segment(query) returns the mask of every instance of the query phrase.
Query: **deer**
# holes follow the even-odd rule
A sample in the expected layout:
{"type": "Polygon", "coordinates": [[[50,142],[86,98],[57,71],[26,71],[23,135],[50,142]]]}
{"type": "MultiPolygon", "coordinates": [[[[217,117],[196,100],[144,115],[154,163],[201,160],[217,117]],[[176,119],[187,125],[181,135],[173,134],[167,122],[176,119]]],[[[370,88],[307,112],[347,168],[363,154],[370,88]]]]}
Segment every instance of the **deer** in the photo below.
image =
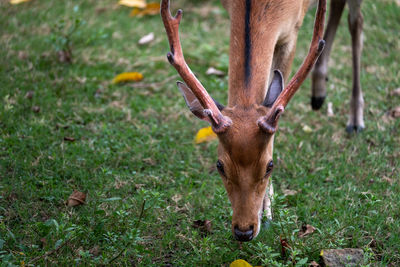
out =
{"type": "Polygon", "coordinates": [[[162,0],[160,10],[161,15],[168,39],[170,50],[167,54],[168,61],[177,71],[184,82],[177,81],[177,85],[182,94],[189,109],[198,118],[208,122],[218,137],[219,142],[217,151],[218,157],[216,167],[221,177],[233,210],[231,228],[232,233],[236,240],[244,242],[254,239],[259,234],[264,214],[268,220],[272,220],[271,202],[273,194],[271,175],[274,168],[273,155],[274,136],[278,128],[278,122],[287,105],[305,79],[323,50],[325,43],[323,37],[326,7],[326,0],[319,0],[315,18],[313,34],[308,54],[300,67],[288,83],[284,86],[289,77],[291,67],[295,52],[298,32],[310,4],[310,0],[221,0],[230,17],[230,36],[228,98],[228,105],[224,106],[213,99],[185,62],[179,36],[179,27],[182,17],[182,10],[178,10],[175,16],[170,15],[170,0],[162,0]]]}
{"type": "Polygon", "coordinates": [[[324,36],[326,43],[324,50],[318,59],[312,72],[312,87],[311,106],[313,110],[319,110],[322,106],[326,97],[326,84],[328,80],[328,64],[333,42],[346,2],[347,2],[349,9],[348,24],[352,42],[352,58],[353,80],[352,91],[350,103],[349,116],[346,128],[347,133],[359,133],[365,128],[363,116],[364,101],[361,87],[360,78],[361,55],[363,44],[362,31],[363,33],[363,17],[361,11],[362,0],[331,0],[330,5],[330,13],[324,36]]]}

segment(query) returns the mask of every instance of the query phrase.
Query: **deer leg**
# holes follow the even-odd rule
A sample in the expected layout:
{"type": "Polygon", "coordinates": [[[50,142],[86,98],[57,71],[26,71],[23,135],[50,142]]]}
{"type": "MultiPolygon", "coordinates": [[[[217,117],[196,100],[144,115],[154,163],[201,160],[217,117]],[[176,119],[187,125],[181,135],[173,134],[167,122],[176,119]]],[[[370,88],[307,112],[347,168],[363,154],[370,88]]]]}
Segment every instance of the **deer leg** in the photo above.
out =
{"type": "Polygon", "coordinates": [[[354,131],[359,132],[363,130],[365,126],[364,127],[363,113],[364,101],[360,81],[360,75],[361,55],[363,44],[363,38],[362,34],[363,26],[363,17],[361,11],[361,6],[362,0],[348,0],[349,10],[349,15],[348,19],[350,34],[351,32],[352,46],[352,53],[353,75],[352,96],[351,94],[350,108],[349,119],[347,124],[346,131],[350,133],[354,131]]]}
{"type": "Polygon", "coordinates": [[[265,213],[267,220],[272,220],[272,202],[274,191],[272,181],[270,177],[270,181],[269,184],[267,188],[267,191],[264,198],[263,209],[265,212],[265,213]]]}
{"type": "Polygon", "coordinates": [[[326,87],[328,68],[328,63],[331,50],[333,42],[340,20],[346,1],[347,0],[331,0],[329,20],[327,26],[324,36],[325,43],[325,47],[322,53],[318,59],[313,70],[312,75],[312,90],[311,105],[313,110],[319,110],[324,102],[326,95],[326,87]]]}

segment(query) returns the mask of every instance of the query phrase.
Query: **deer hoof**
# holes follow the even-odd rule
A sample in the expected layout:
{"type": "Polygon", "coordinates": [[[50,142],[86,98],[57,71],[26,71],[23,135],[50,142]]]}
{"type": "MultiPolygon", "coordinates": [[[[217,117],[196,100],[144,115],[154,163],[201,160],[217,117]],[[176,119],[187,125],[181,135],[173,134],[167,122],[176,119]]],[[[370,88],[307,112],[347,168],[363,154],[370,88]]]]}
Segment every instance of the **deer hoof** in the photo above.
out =
{"type": "Polygon", "coordinates": [[[325,98],[326,97],[316,97],[312,96],[311,99],[311,106],[313,110],[319,110],[322,106],[324,102],[325,98]]]}
{"type": "Polygon", "coordinates": [[[355,125],[347,125],[346,128],[346,132],[350,134],[354,133],[358,134],[356,133],[361,133],[364,129],[364,127],[363,126],[355,125]]]}

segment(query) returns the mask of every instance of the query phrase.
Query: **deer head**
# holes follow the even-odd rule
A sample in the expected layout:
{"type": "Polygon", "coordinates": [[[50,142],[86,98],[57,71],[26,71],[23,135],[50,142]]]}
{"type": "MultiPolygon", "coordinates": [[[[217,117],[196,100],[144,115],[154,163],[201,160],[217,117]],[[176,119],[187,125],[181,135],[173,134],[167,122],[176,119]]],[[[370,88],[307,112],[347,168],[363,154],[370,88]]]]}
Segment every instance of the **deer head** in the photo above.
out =
{"type": "Polygon", "coordinates": [[[295,75],[284,89],[282,72],[275,70],[266,96],[262,103],[241,104],[225,107],[213,100],[189,68],[184,59],[179,38],[178,30],[182,15],[182,10],[178,10],[176,16],[172,17],[169,10],[169,0],[162,0],[161,7],[161,14],[167,34],[170,46],[170,51],[167,55],[168,60],[176,69],[184,81],[177,84],[185,99],[187,105],[192,113],[199,118],[210,123],[219,140],[218,153],[218,159],[216,165],[225,187],[233,209],[232,226],[232,231],[237,240],[244,241],[249,241],[258,235],[260,227],[266,191],[274,165],[272,158],[273,142],[279,119],[286,106],[305,78],[325,46],[322,37],[326,4],[326,0],[319,0],[312,41],[308,55],[295,75]]]}

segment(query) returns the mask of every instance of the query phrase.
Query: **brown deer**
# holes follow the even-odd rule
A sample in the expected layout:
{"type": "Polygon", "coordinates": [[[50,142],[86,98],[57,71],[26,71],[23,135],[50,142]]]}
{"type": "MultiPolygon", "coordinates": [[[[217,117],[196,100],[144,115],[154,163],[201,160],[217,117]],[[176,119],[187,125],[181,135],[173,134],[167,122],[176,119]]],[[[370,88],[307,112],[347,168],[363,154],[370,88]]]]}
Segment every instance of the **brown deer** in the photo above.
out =
{"type": "MultiPolygon", "coordinates": [[[[353,82],[349,116],[346,129],[350,133],[354,131],[359,132],[364,129],[363,110],[364,103],[360,80],[360,68],[361,54],[363,43],[362,33],[363,23],[363,17],[361,11],[361,6],[362,0],[347,0],[349,9],[348,24],[352,39],[353,75],[353,82]]],[[[324,37],[326,44],[325,48],[315,65],[312,75],[312,90],[311,105],[314,110],[320,109],[326,96],[326,86],[328,67],[328,61],[337,28],[346,3],[346,0],[331,0],[330,13],[327,26],[324,37]]]]}
{"type": "Polygon", "coordinates": [[[168,60],[176,69],[185,83],[179,82],[177,84],[184,97],[191,112],[199,118],[210,123],[219,140],[217,168],[221,176],[233,209],[232,232],[238,241],[250,241],[258,235],[264,211],[271,220],[270,197],[272,193],[272,185],[270,178],[274,165],[272,159],[274,134],[277,129],[279,119],[286,106],[304,80],[322,51],[325,43],[322,39],[326,8],[326,0],[319,0],[312,39],[309,52],[302,65],[284,89],[284,81],[288,78],[296,47],[297,34],[309,5],[309,0],[233,0],[223,1],[224,6],[228,11],[231,19],[228,106],[225,107],[214,101],[186,64],[180,43],[178,31],[183,12],[179,9],[176,16],[172,17],[169,10],[169,0],[161,0],[161,14],[170,45],[170,51],[167,55],[168,60]]]}

